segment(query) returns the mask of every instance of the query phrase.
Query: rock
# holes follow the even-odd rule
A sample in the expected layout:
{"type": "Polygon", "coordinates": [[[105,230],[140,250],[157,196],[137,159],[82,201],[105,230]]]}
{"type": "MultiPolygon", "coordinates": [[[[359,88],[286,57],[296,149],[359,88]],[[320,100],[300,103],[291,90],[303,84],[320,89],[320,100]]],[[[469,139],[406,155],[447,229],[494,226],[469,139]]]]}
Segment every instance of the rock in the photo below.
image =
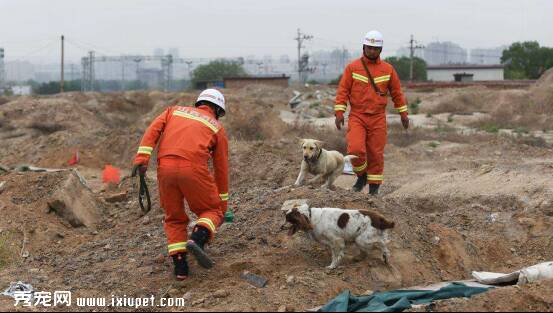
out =
{"type": "Polygon", "coordinates": [[[122,202],[127,200],[127,192],[123,192],[115,194],[105,197],[104,200],[109,203],[115,203],[122,202]]]}
{"type": "Polygon", "coordinates": [[[111,248],[112,248],[110,244],[109,243],[107,244],[102,248],[107,251],[111,250],[111,248]]]}
{"type": "Polygon", "coordinates": [[[286,278],[286,282],[289,286],[290,285],[294,284],[295,278],[294,276],[290,275],[291,276],[287,276],[286,278]]]}
{"type": "Polygon", "coordinates": [[[86,226],[87,227],[92,227],[100,221],[102,216],[100,206],[93,193],[82,177],[76,170],[67,171],[67,176],[65,181],[61,182],[58,189],[54,192],[51,198],[47,201],[48,207],[58,215],[70,223],[74,227],[86,226]]]}
{"type": "Polygon", "coordinates": [[[148,216],[144,216],[143,221],[142,219],[142,224],[144,225],[148,225],[151,221],[150,217],[148,216]]]}
{"type": "Polygon", "coordinates": [[[172,296],[170,297],[175,297],[180,294],[179,290],[175,288],[173,288],[168,291],[168,295],[172,296]]]}
{"type": "Polygon", "coordinates": [[[181,297],[187,302],[190,301],[192,297],[192,293],[190,292],[188,292],[186,293],[181,297]]]}
{"type": "Polygon", "coordinates": [[[291,199],[293,200],[288,200],[284,202],[280,210],[285,212],[295,207],[298,207],[304,204],[308,204],[308,200],[306,199],[291,199]]]}
{"type": "Polygon", "coordinates": [[[213,295],[214,298],[219,298],[217,299],[224,298],[225,298],[229,296],[231,294],[228,291],[224,290],[220,289],[222,290],[217,290],[213,295]]]}
{"type": "Polygon", "coordinates": [[[6,182],[2,181],[4,182],[0,182],[0,194],[5,190],[5,186],[6,182]]]}
{"type": "Polygon", "coordinates": [[[247,281],[248,282],[252,285],[258,288],[264,288],[267,284],[268,280],[266,278],[253,274],[249,272],[246,271],[241,274],[241,278],[247,281]]]}
{"type": "Polygon", "coordinates": [[[201,298],[201,299],[196,300],[192,302],[192,306],[197,306],[201,304],[205,303],[206,299],[205,298],[201,298]]]}
{"type": "Polygon", "coordinates": [[[295,310],[291,307],[285,305],[281,305],[278,309],[277,313],[278,312],[294,312],[295,310]]]}

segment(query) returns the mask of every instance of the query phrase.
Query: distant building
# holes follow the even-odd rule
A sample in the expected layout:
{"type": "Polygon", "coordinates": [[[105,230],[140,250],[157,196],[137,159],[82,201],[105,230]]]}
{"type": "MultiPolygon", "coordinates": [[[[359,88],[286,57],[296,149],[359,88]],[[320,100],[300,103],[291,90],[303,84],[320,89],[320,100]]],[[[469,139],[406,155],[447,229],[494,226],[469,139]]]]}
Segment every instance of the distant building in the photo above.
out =
{"type": "Polygon", "coordinates": [[[479,49],[472,49],[470,53],[470,63],[475,64],[489,65],[500,64],[502,55],[504,50],[508,49],[507,45],[501,47],[486,49],[477,48],[479,49]]]}
{"type": "Polygon", "coordinates": [[[237,77],[228,77],[224,78],[224,88],[241,88],[250,85],[259,85],[259,84],[275,86],[284,87],[289,87],[289,82],[290,76],[283,75],[279,76],[259,76],[237,77]]]}
{"type": "Polygon", "coordinates": [[[11,89],[14,95],[20,95],[22,96],[27,95],[31,95],[32,93],[32,87],[27,85],[22,85],[20,86],[12,86],[11,89]]]}
{"type": "Polygon", "coordinates": [[[160,48],[156,48],[155,50],[154,48],[153,54],[154,52],[154,56],[163,56],[164,54],[164,49],[160,48]]]}
{"type": "Polygon", "coordinates": [[[163,71],[159,69],[148,68],[138,69],[138,80],[139,80],[146,83],[147,84],[149,88],[153,88],[160,87],[163,85],[163,71]]]}
{"type": "Polygon", "coordinates": [[[462,64],[467,63],[468,59],[468,55],[467,51],[460,46],[454,43],[450,42],[432,42],[425,46],[424,51],[424,59],[428,65],[457,64],[462,64]]]}
{"type": "Polygon", "coordinates": [[[173,47],[168,50],[168,54],[173,56],[174,59],[176,59],[180,58],[180,53],[179,48],[173,47]]]}
{"type": "Polygon", "coordinates": [[[429,66],[427,68],[427,76],[429,81],[439,81],[444,82],[449,81],[495,81],[504,80],[504,65],[470,65],[464,64],[462,65],[451,65],[429,66]]]}

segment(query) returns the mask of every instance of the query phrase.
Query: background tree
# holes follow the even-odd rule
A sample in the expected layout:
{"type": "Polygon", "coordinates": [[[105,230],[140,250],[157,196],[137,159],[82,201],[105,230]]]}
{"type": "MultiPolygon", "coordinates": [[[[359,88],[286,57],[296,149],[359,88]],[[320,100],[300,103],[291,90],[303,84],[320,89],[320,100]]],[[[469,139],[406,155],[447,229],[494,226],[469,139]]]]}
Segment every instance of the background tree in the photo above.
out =
{"type": "Polygon", "coordinates": [[[505,65],[505,79],[537,79],[548,69],[553,67],[553,49],[546,47],[540,47],[539,43],[535,41],[529,41],[527,42],[517,42],[512,44],[508,49],[503,51],[501,63],[505,65]]]}
{"type": "MultiPolygon", "coordinates": [[[[406,57],[400,57],[402,58],[394,57],[389,57],[384,60],[393,65],[399,76],[401,81],[406,81],[410,79],[410,58],[406,57]]],[[[415,57],[414,59],[413,72],[413,80],[418,81],[423,81],[427,80],[427,64],[423,59],[415,57]]]]}
{"type": "Polygon", "coordinates": [[[246,72],[239,61],[234,61],[221,59],[219,60],[214,60],[207,64],[198,66],[192,73],[192,80],[195,86],[198,82],[207,81],[214,81],[221,80],[225,77],[238,76],[246,76],[246,72]]]}

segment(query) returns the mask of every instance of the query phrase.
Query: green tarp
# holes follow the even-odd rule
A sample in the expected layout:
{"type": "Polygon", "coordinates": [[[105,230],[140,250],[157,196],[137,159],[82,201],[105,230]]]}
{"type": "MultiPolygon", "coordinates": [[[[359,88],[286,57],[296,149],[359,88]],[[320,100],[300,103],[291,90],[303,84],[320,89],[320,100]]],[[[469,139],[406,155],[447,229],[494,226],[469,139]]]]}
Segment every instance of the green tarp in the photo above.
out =
{"type": "Polygon", "coordinates": [[[461,283],[452,283],[438,290],[399,290],[383,292],[379,292],[369,296],[356,297],[351,295],[350,291],[345,291],[320,309],[319,312],[398,312],[409,308],[413,305],[428,304],[436,300],[463,297],[467,297],[488,291],[491,288],[471,287],[461,283]]]}

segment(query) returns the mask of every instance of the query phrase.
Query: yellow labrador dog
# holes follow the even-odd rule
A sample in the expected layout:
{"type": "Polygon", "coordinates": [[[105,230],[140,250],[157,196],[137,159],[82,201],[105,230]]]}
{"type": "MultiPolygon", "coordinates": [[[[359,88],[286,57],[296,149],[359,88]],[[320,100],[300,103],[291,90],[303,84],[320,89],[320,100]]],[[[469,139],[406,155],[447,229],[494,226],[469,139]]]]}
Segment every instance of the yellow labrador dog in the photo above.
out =
{"type": "Polygon", "coordinates": [[[356,156],[350,155],[344,157],[339,151],[328,151],[322,148],[323,142],[312,139],[301,139],[301,145],[303,153],[303,158],[299,175],[295,183],[295,187],[302,185],[307,173],[309,173],[316,176],[307,183],[314,183],[322,178],[325,182],[322,187],[333,190],[334,188],[333,184],[337,177],[343,173],[345,161],[357,158],[356,156]]]}

